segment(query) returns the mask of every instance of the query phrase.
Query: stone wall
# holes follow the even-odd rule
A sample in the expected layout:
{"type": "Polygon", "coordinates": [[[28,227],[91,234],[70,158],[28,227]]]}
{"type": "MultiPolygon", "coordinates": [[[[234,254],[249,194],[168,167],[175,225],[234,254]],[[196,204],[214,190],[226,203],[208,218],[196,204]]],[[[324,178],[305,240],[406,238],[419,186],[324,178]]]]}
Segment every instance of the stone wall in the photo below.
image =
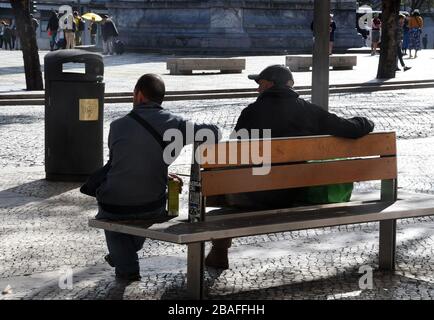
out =
{"type": "MultiPolygon", "coordinates": [[[[148,1],[116,0],[107,3],[107,7],[117,25],[120,32],[120,37],[130,49],[173,52],[222,53],[295,52],[310,52],[312,47],[312,33],[309,27],[313,17],[313,0],[248,0],[244,1],[234,0],[156,0],[148,1]]],[[[332,2],[332,10],[335,15],[335,20],[338,26],[335,46],[341,48],[360,47],[363,42],[355,30],[355,16],[356,4],[355,0],[337,0],[332,2]]]]}

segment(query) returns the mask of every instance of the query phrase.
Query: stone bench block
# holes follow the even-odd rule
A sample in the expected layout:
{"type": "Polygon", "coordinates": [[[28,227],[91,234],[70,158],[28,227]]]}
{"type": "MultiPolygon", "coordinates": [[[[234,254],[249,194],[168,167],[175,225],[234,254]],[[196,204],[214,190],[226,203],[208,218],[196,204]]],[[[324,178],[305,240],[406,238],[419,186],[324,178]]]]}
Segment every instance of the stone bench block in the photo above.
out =
{"type": "MultiPolygon", "coordinates": [[[[302,71],[309,71],[313,63],[312,59],[312,55],[291,55],[286,57],[286,64],[291,70],[295,72],[302,71]]],[[[342,70],[353,69],[353,67],[357,65],[357,55],[330,55],[329,58],[329,63],[331,67],[335,70],[342,70]]]]}
{"type": "Polygon", "coordinates": [[[223,73],[241,73],[243,69],[245,71],[246,63],[245,59],[235,58],[175,58],[167,60],[167,69],[170,70],[170,74],[176,75],[183,74],[192,74],[192,70],[219,70],[223,73]]]}

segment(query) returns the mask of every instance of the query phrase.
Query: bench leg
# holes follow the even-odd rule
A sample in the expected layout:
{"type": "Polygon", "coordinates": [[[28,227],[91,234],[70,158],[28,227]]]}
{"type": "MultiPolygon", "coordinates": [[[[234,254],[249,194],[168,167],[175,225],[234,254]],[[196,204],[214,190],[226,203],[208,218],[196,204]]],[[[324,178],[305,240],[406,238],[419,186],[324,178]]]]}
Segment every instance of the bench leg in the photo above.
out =
{"type": "Polygon", "coordinates": [[[385,220],[380,222],[380,232],[379,239],[380,237],[379,250],[379,266],[380,270],[391,271],[395,270],[395,262],[396,240],[396,220],[385,220]]]}
{"type": "Polygon", "coordinates": [[[187,270],[187,291],[189,299],[194,299],[198,300],[203,298],[204,259],[204,249],[205,245],[204,241],[199,243],[193,243],[188,245],[187,270]]]}

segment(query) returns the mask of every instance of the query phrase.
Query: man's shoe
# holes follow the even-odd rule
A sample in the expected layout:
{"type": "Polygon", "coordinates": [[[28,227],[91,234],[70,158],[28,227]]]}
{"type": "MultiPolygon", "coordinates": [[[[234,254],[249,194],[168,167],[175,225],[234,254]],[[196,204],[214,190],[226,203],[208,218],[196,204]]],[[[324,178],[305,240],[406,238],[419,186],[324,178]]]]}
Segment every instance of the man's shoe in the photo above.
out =
{"type": "Polygon", "coordinates": [[[117,281],[125,282],[129,282],[140,281],[141,279],[141,277],[139,273],[132,273],[124,274],[116,272],[116,276],[115,277],[117,281]]]}
{"type": "Polygon", "coordinates": [[[396,71],[400,71],[402,70],[397,67],[395,70],[396,71]]]}
{"type": "Polygon", "coordinates": [[[105,256],[104,257],[105,261],[112,267],[116,267],[115,266],[112,260],[110,255],[108,254],[105,256]]]}
{"type": "Polygon", "coordinates": [[[213,247],[207,256],[205,260],[205,264],[206,266],[218,269],[222,269],[224,270],[229,269],[228,255],[228,251],[227,248],[215,248],[213,247]]]}
{"type": "Polygon", "coordinates": [[[404,70],[404,72],[412,68],[410,67],[405,66],[403,70],[404,70]]]}

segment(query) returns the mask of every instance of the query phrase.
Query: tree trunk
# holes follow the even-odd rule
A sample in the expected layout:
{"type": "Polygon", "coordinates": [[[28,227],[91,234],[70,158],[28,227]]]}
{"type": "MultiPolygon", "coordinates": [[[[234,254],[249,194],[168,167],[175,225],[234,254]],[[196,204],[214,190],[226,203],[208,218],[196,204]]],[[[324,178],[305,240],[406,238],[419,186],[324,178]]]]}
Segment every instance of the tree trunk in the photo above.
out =
{"type": "Polygon", "coordinates": [[[398,21],[398,17],[400,5],[400,0],[382,0],[382,28],[380,56],[377,75],[377,79],[384,79],[395,78],[397,62],[397,51],[396,30],[398,21]]]}
{"type": "Polygon", "coordinates": [[[33,28],[29,10],[29,0],[10,0],[11,6],[12,6],[17,28],[18,35],[20,39],[22,53],[23,55],[27,90],[43,90],[43,84],[41,68],[39,59],[38,48],[36,38],[36,34],[33,28]]]}

